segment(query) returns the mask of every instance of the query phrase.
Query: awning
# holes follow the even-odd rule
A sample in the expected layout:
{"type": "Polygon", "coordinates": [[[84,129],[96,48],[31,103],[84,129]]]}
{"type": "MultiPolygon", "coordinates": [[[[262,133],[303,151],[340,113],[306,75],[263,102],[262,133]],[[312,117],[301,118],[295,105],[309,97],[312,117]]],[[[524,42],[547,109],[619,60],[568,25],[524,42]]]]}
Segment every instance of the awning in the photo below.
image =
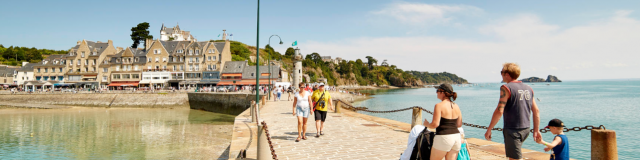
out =
{"type": "Polygon", "coordinates": [[[242,73],[223,73],[222,76],[230,76],[234,77],[238,76],[242,76],[242,73]]]}
{"type": "Polygon", "coordinates": [[[54,84],[54,86],[59,87],[66,87],[74,85],[75,84],[67,83],[58,83],[54,84]]]}
{"type": "MultiPolygon", "coordinates": [[[[256,85],[256,81],[254,80],[242,80],[240,81],[236,81],[236,83],[234,84],[233,81],[225,81],[217,83],[217,85],[256,85]]],[[[270,82],[266,80],[262,80],[258,83],[260,83],[260,85],[268,85],[269,83],[270,82]]],[[[273,81],[272,84],[275,84],[275,81],[273,81]]]]}
{"type": "Polygon", "coordinates": [[[112,87],[121,86],[138,86],[138,83],[112,83],[107,86],[114,86],[112,87]]]}
{"type": "Polygon", "coordinates": [[[160,83],[165,83],[168,81],[166,80],[152,80],[149,82],[155,84],[160,83]]]}
{"type": "Polygon", "coordinates": [[[151,80],[142,80],[138,83],[141,84],[149,84],[151,80]]]}

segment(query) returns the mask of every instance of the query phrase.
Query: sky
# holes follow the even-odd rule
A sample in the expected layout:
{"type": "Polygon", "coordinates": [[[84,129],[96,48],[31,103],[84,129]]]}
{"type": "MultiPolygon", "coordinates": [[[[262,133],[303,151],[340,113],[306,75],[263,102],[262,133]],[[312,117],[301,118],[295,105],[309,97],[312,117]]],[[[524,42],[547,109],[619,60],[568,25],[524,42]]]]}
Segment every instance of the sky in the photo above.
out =
{"type": "MultiPolygon", "coordinates": [[[[469,1],[361,0],[325,0],[321,1],[263,0],[260,4],[260,32],[259,45],[263,47],[268,44],[270,35],[280,35],[284,44],[279,46],[277,36],[271,39],[274,48],[282,54],[295,40],[302,54],[318,53],[324,56],[340,57],[349,60],[363,59],[366,63],[366,56],[373,56],[380,63],[386,59],[388,63],[404,70],[453,73],[472,82],[500,82],[499,72],[506,61],[520,64],[522,71],[520,78],[556,76],[562,80],[624,79],[639,78],[640,63],[640,1],[623,0],[611,1],[469,1]]],[[[71,48],[80,40],[102,41],[113,40],[116,46],[127,47],[132,44],[130,29],[143,21],[151,24],[150,31],[155,38],[159,37],[161,25],[172,27],[179,23],[181,29],[188,31],[200,41],[222,39],[218,36],[225,29],[232,35],[231,39],[256,46],[257,1],[242,0],[226,1],[69,1],[14,1],[4,2],[0,14],[0,44],[7,46],[20,46],[64,50],[71,48]]]]}

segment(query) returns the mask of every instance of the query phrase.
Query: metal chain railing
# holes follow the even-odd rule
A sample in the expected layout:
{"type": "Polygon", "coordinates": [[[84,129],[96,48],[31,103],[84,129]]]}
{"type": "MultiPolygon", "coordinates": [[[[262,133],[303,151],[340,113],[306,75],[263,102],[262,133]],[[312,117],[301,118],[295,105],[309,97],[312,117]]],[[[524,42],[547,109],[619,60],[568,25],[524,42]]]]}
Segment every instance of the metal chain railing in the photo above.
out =
{"type": "Polygon", "coordinates": [[[265,123],[264,121],[260,123],[262,124],[265,131],[265,132],[267,139],[271,152],[272,157],[274,160],[278,160],[274,148],[272,144],[271,137],[269,133],[269,132],[266,122],[265,123]]]}
{"type": "MultiPolygon", "coordinates": [[[[369,110],[368,108],[364,107],[355,107],[351,104],[347,103],[340,99],[335,100],[337,101],[347,107],[343,107],[343,108],[354,111],[361,111],[373,113],[390,113],[397,112],[414,109],[414,108],[418,108],[428,113],[433,115],[433,112],[424,108],[417,106],[400,109],[385,111],[377,111],[369,110]]],[[[592,125],[588,125],[584,127],[574,127],[570,129],[570,128],[565,127],[563,131],[565,132],[572,131],[590,130],[597,129],[606,129],[604,125],[601,125],[597,127],[595,127],[592,125]]],[[[488,127],[486,126],[479,125],[468,123],[463,122],[463,125],[476,128],[484,129],[488,129],[488,127]]],[[[548,128],[538,129],[542,133],[546,133],[550,131],[550,129],[548,128]]],[[[501,131],[504,129],[495,127],[496,128],[492,128],[492,130],[501,131]]],[[[530,132],[534,132],[534,129],[531,129],[530,132]]]]}

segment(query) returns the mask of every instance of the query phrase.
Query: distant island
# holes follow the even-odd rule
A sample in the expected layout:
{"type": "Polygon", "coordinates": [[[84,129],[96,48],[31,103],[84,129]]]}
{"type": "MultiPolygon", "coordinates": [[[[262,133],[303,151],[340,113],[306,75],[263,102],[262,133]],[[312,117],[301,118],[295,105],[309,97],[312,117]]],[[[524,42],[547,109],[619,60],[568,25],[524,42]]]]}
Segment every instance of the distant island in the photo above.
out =
{"type": "Polygon", "coordinates": [[[563,82],[557,78],[558,77],[552,75],[548,75],[547,79],[546,80],[542,78],[536,77],[532,77],[524,79],[521,79],[522,82],[563,82]]]}

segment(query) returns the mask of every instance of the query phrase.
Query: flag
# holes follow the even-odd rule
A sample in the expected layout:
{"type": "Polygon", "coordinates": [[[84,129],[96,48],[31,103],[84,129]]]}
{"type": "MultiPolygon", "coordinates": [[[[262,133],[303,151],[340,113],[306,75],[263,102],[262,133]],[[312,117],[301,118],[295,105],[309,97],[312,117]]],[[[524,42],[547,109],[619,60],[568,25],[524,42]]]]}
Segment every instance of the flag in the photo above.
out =
{"type": "Polygon", "coordinates": [[[233,34],[228,35],[231,36],[233,36],[233,34]]]}
{"type": "Polygon", "coordinates": [[[292,46],[297,46],[297,41],[294,41],[292,44],[292,46]]]}
{"type": "Polygon", "coordinates": [[[219,38],[221,34],[219,34],[218,36],[219,38]]]}

